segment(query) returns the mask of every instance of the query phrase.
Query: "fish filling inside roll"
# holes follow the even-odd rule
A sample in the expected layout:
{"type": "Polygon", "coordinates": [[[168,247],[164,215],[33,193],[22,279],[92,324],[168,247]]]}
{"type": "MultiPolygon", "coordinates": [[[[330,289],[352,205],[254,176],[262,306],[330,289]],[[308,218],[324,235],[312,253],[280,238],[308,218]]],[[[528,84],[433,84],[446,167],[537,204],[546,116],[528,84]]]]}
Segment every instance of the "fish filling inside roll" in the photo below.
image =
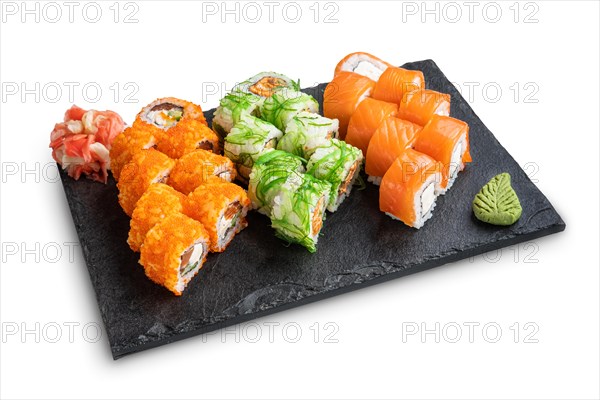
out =
{"type": "Polygon", "coordinates": [[[163,129],[167,129],[175,125],[179,122],[183,115],[183,107],[170,103],[163,103],[155,106],[147,113],[145,117],[146,121],[159,127],[163,129]]]}
{"type": "Polygon", "coordinates": [[[235,234],[241,231],[244,217],[243,212],[243,208],[239,201],[235,201],[226,208],[219,219],[217,225],[217,232],[219,241],[218,246],[222,248],[226,247],[228,243],[232,240],[235,234]]]}
{"type": "Polygon", "coordinates": [[[288,83],[283,79],[278,77],[270,76],[265,76],[249,87],[248,90],[252,93],[264,97],[271,97],[274,92],[278,88],[285,87],[288,83]]]}
{"type": "MultiPolygon", "coordinates": [[[[180,267],[179,269],[181,280],[184,280],[179,284],[183,284],[194,276],[197,270],[201,266],[204,256],[208,249],[206,243],[200,242],[195,243],[182,254],[180,267]]],[[[181,289],[183,290],[184,285],[181,289]]]]}

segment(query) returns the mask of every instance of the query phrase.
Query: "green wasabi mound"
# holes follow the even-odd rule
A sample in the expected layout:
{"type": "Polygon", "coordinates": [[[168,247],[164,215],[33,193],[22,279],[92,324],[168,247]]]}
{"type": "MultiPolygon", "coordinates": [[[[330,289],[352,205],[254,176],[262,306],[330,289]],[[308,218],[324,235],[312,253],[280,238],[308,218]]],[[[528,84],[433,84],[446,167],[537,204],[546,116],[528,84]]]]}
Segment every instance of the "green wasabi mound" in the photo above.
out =
{"type": "Polygon", "coordinates": [[[490,180],[480,191],[475,197],[472,204],[473,211],[477,219],[484,222],[495,225],[506,226],[514,224],[521,216],[522,210],[518,197],[511,185],[511,176],[507,173],[501,173],[490,180]]]}

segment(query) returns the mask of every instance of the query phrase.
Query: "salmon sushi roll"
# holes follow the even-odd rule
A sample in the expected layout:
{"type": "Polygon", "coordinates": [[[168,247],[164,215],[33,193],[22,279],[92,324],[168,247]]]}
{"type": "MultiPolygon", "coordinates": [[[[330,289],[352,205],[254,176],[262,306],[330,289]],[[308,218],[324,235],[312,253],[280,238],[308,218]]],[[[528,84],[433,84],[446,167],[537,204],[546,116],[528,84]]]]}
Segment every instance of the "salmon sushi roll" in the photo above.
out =
{"type": "Polygon", "coordinates": [[[372,95],[372,97],[378,100],[400,104],[406,93],[425,88],[424,76],[422,72],[417,70],[409,70],[397,67],[392,67],[385,70],[375,85],[372,95]]]}
{"type": "Polygon", "coordinates": [[[370,95],[376,83],[364,76],[351,72],[342,72],[338,73],[330,83],[325,88],[323,103],[323,113],[325,117],[332,119],[338,119],[339,123],[339,138],[343,140],[346,135],[349,122],[352,115],[360,103],[370,95]]]}
{"type": "Polygon", "coordinates": [[[158,140],[157,136],[152,132],[147,130],[128,127],[116,137],[112,144],[110,151],[110,169],[115,180],[118,181],[122,169],[126,164],[130,162],[134,154],[141,150],[155,147],[158,140]]]}
{"type": "Polygon", "coordinates": [[[162,183],[156,183],[150,185],[135,206],[130,223],[130,229],[127,242],[132,250],[139,252],[148,231],[157,223],[170,214],[183,212],[183,203],[186,198],[183,194],[175,190],[171,187],[162,183]]]}
{"type": "Polygon", "coordinates": [[[379,126],[386,118],[396,116],[398,112],[398,105],[393,103],[378,100],[371,98],[367,98],[359,105],[350,120],[347,134],[345,141],[358,148],[366,155],[370,139],[373,135],[379,126]]]}
{"type": "Polygon", "coordinates": [[[442,180],[440,186],[440,193],[443,194],[451,187],[460,171],[464,169],[466,163],[471,162],[468,133],[469,133],[469,127],[467,123],[450,117],[434,115],[427,125],[423,129],[419,134],[414,145],[414,149],[427,155],[438,161],[442,164],[442,180]]]}
{"type": "Polygon", "coordinates": [[[251,203],[245,191],[239,186],[216,177],[210,177],[189,195],[185,204],[185,214],[203,224],[207,231],[210,239],[210,252],[223,252],[237,234],[247,226],[246,215],[251,203]]]}
{"type": "Polygon", "coordinates": [[[216,176],[231,183],[236,178],[236,170],[234,164],[229,158],[215,154],[209,151],[198,149],[187,154],[177,160],[173,169],[170,174],[168,184],[178,191],[186,195],[193,191],[211,176],[216,176]]]}
{"type": "Polygon", "coordinates": [[[369,143],[366,158],[365,172],[367,173],[369,181],[379,185],[383,176],[398,156],[408,148],[412,146],[416,138],[422,127],[411,122],[394,117],[390,117],[385,119],[375,132],[369,143]]]}
{"type": "Polygon", "coordinates": [[[199,121],[190,121],[184,126],[177,125],[169,129],[169,133],[162,136],[157,144],[157,149],[172,158],[179,158],[195,150],[200,149],[218,153],[220,148],[219,142],[219,138],[215,132],[199,121]]]}
{"type": "Polygon", "coordinates": [[[195,121],[207,126],[206,120],[200,106],[187,101],[171,97],[160,98],[145,106],[136,117],[133,125],[144,129],[149,130],[157,135],[170,131],[172,127],[179,126],[181,129],[186,127],[190,121],[195,121]]]}
{"type": "Polygon", "coordinates": [[[407,93],[399,104],[399,110],[398,117],[402,119],[410,121],[422,126],[427,124],[433,115],[450,116],[450,95],[427,89],[423,89],[407,93]]]}
{"type": "Polygon", "coordinates": [[[117,187],[119,191],[118,199],[121,206],[127,215],[131,217],[137,202],[152,183],[166,183],[169,174],[176,162],[159,151],[152,149],[138,151],[129,163],[123,168],[117,187]]]}
{"type": "Polygon", "coordinates": [[[381,211],[394,219],[400,220],[409,226],[420,229],[431,216],[437,199],[437,186],[441,179],[439,163],[429,156],[411,149],[406,149],[392,164],[385,174],[381,182],[379,202],[381,211]]]}
{"type": "Polygon", "coordinates": [[[352,72],[368,78],[375,82],[377,81],[387,68],[392,67],[392,65],[382,60],[377,57],[365,52],[355,52],[346,56],[338,62],[335,69],[334,76],[336,76],[342,72],[352,72]]]}
{"type": "Polygon", "coordinates": [[[179,297],[190,281],[198,272],[206,260],[209,246],[209,237],[207,231],[201,223],[180,213],[173,213],[168,215],[149,230],[142,245],[139,263],[143,266],[146,276],[156,283],[165,287],[179,297]]]}

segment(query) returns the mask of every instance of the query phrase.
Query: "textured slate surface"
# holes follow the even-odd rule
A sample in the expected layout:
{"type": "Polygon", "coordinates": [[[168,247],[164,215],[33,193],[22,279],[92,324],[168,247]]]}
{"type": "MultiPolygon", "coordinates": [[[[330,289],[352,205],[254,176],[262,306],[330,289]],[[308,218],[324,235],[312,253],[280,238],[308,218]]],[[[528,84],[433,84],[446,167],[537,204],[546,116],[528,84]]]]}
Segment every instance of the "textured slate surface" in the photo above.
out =
{"type": "MultiPolygon", "coordinates": [[[[355,191],[336,213],[328,215],[317,253],[312,255],[299,246],[286,246],[272,234],[267,218],[256,213],[250,215],[248,228],[238,235],[225,253],[209,255],[207,263],[179,298],[148,280],[137,263],[138,255],[130,250],[126,242],[130,220],[119,208],[115,183],[111,178],[107,185],[84,180],[74,181],[62,173],[62,181],[104,322],[114,358],[242,322],[268,314],[437,266],[492,250],[564,230],[565,224],[549,202],[475,114],[432,60],[405,64],[406,68],[423,70],[429,88],[452,94],[452,116],[469,122],[473,161],[459,176],[453,188],[439,200],[433,218],[417,231],[387,217],[378,210],[378,189],[369,183],[363,191],[355,191]],[[491,177],[505,171],[512,175],[512,183],[523,204],[523,215],[515,225],[505,228],[483,224],[473,217],[471,207],[472,198],[491,177]]],[[[321,101],[326,84],[305,90],[321,101]]]]}

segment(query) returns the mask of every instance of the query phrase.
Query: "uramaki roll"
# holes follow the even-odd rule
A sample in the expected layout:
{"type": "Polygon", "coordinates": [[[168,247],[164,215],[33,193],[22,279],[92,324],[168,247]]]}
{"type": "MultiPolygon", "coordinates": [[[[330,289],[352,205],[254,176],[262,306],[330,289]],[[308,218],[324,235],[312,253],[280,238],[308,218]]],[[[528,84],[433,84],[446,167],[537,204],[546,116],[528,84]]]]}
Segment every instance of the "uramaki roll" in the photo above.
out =
{"type": "Polygon", "coordinates": [[[450,116],[450,95],[427,89],[413,91],[406,94],[400,103],[398,117],[422,126],[426,125],[433,115],[437,115],[450,116]]]}
{"type": "Polygon", "coordinates": [[[442,179],[439,190],[442,195],[452,186],[459,172],[463,170],[466,162],[471,162],[469,146],[469,127],[467,123],[450,117],[434,115],[429,122],[418,135],[414,145],[414,149],[427,155],[438,161],[442,164],[442,179]]]}
{"type": "Polygon", "coordinates": [[[145,193],[141,196],[134,209],[130,223],[130,229],[128,239],[128,244],[133,251],[139,252],[147,233],[154,225],[170,214],[183,211],[183,203],[186,197],[181,193],[169,186],[162,183],[154,183],[149,186],[145,193]]]}
{"type": "Polygon", "coordinates": [[[151,228],[148,232],[141,248],[141,253],[139,263],[144,267],[145,273],[152,281],[165,287],[176,295],[180,296],[189,282],[199,271],[206,259],[208,253],[209,241],[208,234],[201,223],[180,213],[171,213],[151,228]]]}
{"type": "Polygon", "coordinates": [[[137,152],[129,163],[125,165],[121,173],[117,187],[119,190],[119,202],[126,214],[131,216],[137,202],[147,189],[153,183],[165,183],[171,170],[176,162],[164,154],[152,148],[137,152]]]}
{"type": "Polygon", "coordinates": [[[282,137],[283,133],[272,124],[252,116],[246,116],[233,127],[231,131],[224,140],[224,154],[235,163],[239,173],[238,178],[244,181],[248,179],[254,163],[260,156],[264,152],[275,148],[279,139],[282,137]]]}
{"type": "Polygon", "coordinates": [[[215,132],[209,128],[204,123],[190,119],[185,125],[176,125],[169,129],[168,133],[163,134],[157,144],[157,149],[172,158],[178,158],[182,157],[186,154],[198,149],[208,150],[217,153],[219,152],[219,138],[215,132]]]}
{"type": "Polygon", "coordinates": [[[381,181],[379,202],[381,211],[394,219],[399,219],[407,225],[419,229],[431,217],[437,198],[437,187],[441,179],[440,166],[433,158],[412,149],[407,149],[393,162],[381,181]]]}
{"type": "Polygon", "coordinates": [[[272,226],[275,230],[275,234],[282,239],[292,243],[297,243],[305,247],[313,254],[316,250],[316,246],[325,216],[325,210],[329,200],[329,196],[331,187],[329,183],[318,179],[309,174],[303,174],[302,183],[296,190],[283,192],[279,201],[274,203],[270,214],[272,226]]]}
{"type": "Polygon", "coordinates": [[[314,113],[305,112],[301,112],[288,123],[285,133],[278,143],[277,148],[291,153],[304,158],[308,159],[317,148],[321,146],[328,145],[332,138],[337,138],[339,127],[339,120],[326,118],[314,113]]]}
{"type": "Polygon", "coordinates": [[[366,158],[365,172],[369,175],[368,180],[376,185],[380,184],[382,178],[397,157],[408,148],[412,146],[422,128],[423,127],[405,120],[394,117],[389,117],[382,122],[375,132],[369,142],[366,158]]]}
{"type": "Polygon", "coordinates": [[[336,76],[342,72],[353,72],[362,75],[376,82],[384,71],[393,66],[377,57],[365,52],[354,52],[344,57],[336,66],[334,76],[336,76]]]}
{"type": "Polygon", "coordinates": [[[388,117],[397,115],[398,108],[397,104],[374,99],[372,98],[367,98],[359,105],[350,120],[345,141],[358,148],[366,155],[370,139],[373,135],[381,123],[388,117]]]}
{"type": "Polygon", "coordinates": [[[303,111],[314,113],[318,113],[319,109],[319,103],[311,96],[305,93],[288,90],[277,91],[270,97],[265,100],[260,110],[261,118],[277,127],[281,132],[285,131],[290,120],[303,111]]]}
{"type": "Polygon", "coordinates": [[[187,154],[177,160],[173,169],[170,174],[168,184],[180,192],[186,195],[193,191],[211,176],[216,176],[229,182],[233,181],[236,176],[236,170],[234,164],[229,158],[215,154],[209,151],[198,149],[187,154]]]}
{"type": "Polygon", "coordinates": [[[113,142],[110,152],[110,169],[115,180],[118,181],[123,167],[130,162],[134,154],[140,150],[152,148],[156,145],[158,139],[154,132],[147,130],[134,127],[127,127],[121,134],[117,135],[113,142]]]}
{"type": "Polygon", "coordinates": [[[332,139],[328,146],[324,146],[317,148],[308,161],[307,166],[307,173],[315,177],[331,184],[331,192],[327,209],[332,212],[335,212],[346,197],[350,195],[354,182],[359,174],[363,158],[362,152],[355,147],[343,141],[332,139]]]}
{"type": "Polygon", "coordinates": [[[416,90],[425,88],[425,82],[423,72],[416,70],[409,70],[397,67],[392,67],[385,70],[375,85],[372,95],[375,99],[398,104],[403,100],[405,94],[416,90]]]}
{"type": "Polygon", "coordinates": [[[247,226],[246,215],[250,205],[250,201],[245,191],[239,186],[216,177],[210,177],[189,195],[185,204],[185,214],[201,222],[208,232],[210,239],[210,252],[223,252],[232,240],[234,236],[247,226]]]}
{"type": "Polygon", "coordinates": [[[230,132],[234,125],[240,121],[245,116],[250,115],[259,117],[261,104],[264,102],[264,98],[251,93],[239,92],[234,92],[228,94],[220,100],[220,106],[215,110],[212,122],[212,128],[222,139],[230,132]]]}
{"type": "Polygon", "coordinates": [[[342,140],[345,138],[349,122],[352,115],[360,103],[370,95],[375,85],[375,82],[364,76],[351,72],[345,72],[343,71],[336,74],[334,78],[327,86],[324,93],[323,104],[323,113],[325,117],[339,120],[339,136],[342,140]]]}
{"type": "Polygon", "coordinates": [[[248,186],[248,195],[252,203],[253,208],[266,215],[270,215],[273,204],[284,199],[291,199],[293,194],[303,182],[303,177],[305,170],[302,159],[296,155],[280,150],[274,150],[272,151],[263,153],[257,160],[254,165],[251,172],[248,186]]]}

